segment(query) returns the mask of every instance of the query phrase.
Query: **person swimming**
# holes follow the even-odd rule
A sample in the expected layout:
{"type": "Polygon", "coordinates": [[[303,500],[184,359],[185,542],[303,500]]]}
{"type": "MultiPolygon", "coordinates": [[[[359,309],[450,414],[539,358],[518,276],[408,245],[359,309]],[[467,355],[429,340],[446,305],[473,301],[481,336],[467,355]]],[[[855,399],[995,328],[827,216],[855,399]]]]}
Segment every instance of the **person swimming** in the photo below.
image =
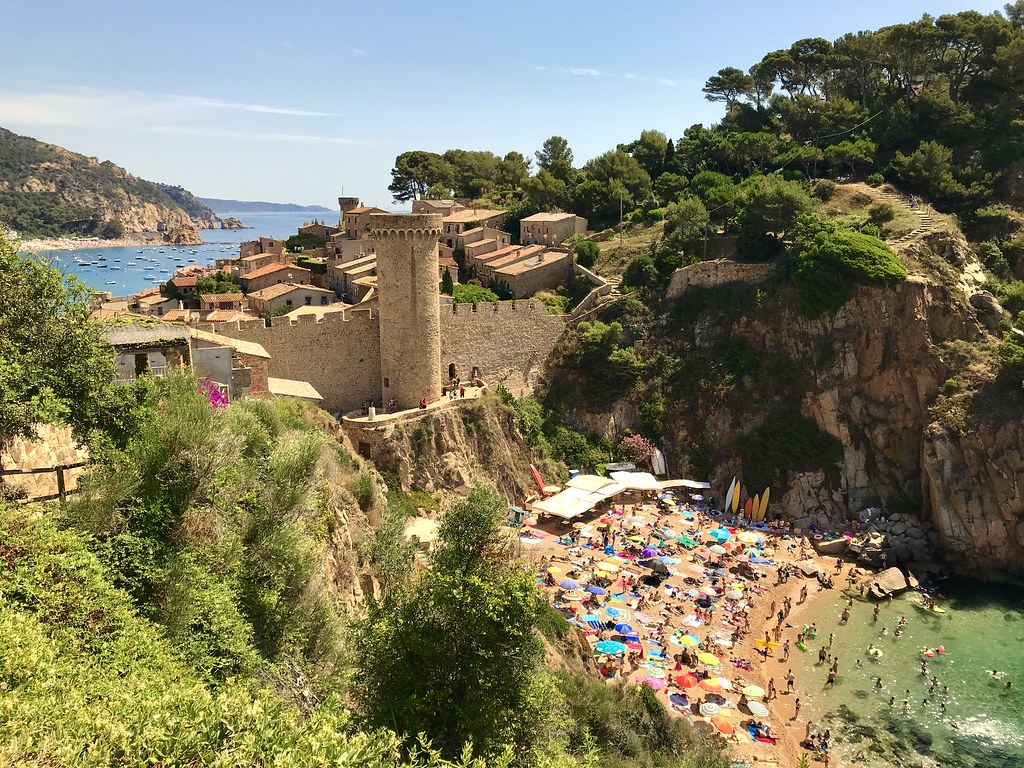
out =
{"type": "Polygon", "coordinates": [[[998,680],[1003,678],[1004,674],[1003,672],[995,670],[990,670],[989,674],[992,678],[998,680]]]}

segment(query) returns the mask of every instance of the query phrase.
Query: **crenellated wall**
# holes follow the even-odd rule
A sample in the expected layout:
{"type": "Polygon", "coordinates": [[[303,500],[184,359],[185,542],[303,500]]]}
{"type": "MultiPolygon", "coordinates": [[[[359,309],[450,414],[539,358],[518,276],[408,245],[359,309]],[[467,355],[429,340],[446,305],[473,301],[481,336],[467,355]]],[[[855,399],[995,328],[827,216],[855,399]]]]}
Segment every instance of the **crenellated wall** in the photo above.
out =
{"type": "Polygon", "coordinates": [[[678,298],[689,288],[693,286],[710,287],[726,283],[735,282],[753,283],[762,282],[768,279],[773,269],[772,264],[751,264],[722,259],[711,261],[703,261],[677,269],[672,275],[667,295],[670,299],[678,298]]]}
{"type": "MultiPolygon", "coordinates": [[[[270,355],[269,376],[309,381],[324,397],[324,407],[331,412],[357,410],[365,400],[381,401],[379,316],[374,310],[356,308],[327,313],[322,316],[274,317],[270,329],[259,323],[229,323],[199,326],[228,337],[260,343],[270,355]]],[[[492,303],[448,305],[440,307],[441,377],[448,379],[449,365],[454,364],[456,376],[468,381],[475,366],[482,378],[492,385],[502,383],[518,397],[531,391],[546,361],[561,339],[568,317],[548,314],[541,301],[521,300],[492,303]]]]}

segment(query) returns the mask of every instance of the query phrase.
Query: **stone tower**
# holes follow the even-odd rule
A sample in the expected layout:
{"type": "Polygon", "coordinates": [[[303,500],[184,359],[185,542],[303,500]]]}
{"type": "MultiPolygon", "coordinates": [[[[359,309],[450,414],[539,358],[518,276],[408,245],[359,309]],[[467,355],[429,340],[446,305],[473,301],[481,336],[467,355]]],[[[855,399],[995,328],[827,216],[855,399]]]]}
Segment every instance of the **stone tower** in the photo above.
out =
{"type": "Polygon", "coordinates": [[[370,218],[371,235],[376,244],[381,366],[381,391],[384,404],[394,397],[399,408],[416,407],[424,398],[429,404],[441,398],[440,327],[438,244],[442,231],[441,216],[436,214],[373,214],[370,218]]]}

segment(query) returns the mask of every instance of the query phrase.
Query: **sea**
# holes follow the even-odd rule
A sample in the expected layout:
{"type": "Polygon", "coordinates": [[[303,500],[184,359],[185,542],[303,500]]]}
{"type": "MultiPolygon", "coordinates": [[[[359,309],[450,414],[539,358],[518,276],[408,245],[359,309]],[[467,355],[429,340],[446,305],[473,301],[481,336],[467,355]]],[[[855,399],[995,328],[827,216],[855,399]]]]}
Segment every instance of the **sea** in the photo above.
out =
{"type": "Polygon", "coordinates": [[[111,292],[115,296],[123,297],[169,280],[178,268],[189,264],[208,265],[216,259],[237,257],[240,243],[262,236],[284,239],[296,233],[299,226],[315,218],[332,224],[336,222],[337,213],[220,213],[221,218],[237,217],[251,228],[234,230],[201,229],[202,245],[190,246],[173,246],[169,245],[89,248],[73,250],[39,251],[37,255],[45,257],[65,274],[75,276],[94,290],[111,292]]]}
{"type": "MultiPolygon", "coordinates": [[[[907,593],[894,599],[892,604],[881,603],[878,622],[871,620],[874,603],[834,590],[817,613],[818,634],[805,653],[794,649],[790,658],[797,678],[803,712],[832,730],[833,746],[845,765],[961,768],[1024,768],[1024,590],[960,581],[946,585],[938,595],[943,614],[924,610],[918,593],[907,593]],[[832,633],[836,634],[832,651],[839,660],[839,676],[834,687],[825,688],[829,664],[818,665],[818,651],[832,633]],[[840,624],[842,609],[853,598],[849,623],[840,624]],[[901,637],[893,635],[901,616],[909,622],[901,637]],[[867,651],[872,644],[882,653],[876,657],[867,651]],[[928,657],[940,645],[946,653],[928,657]],[[927,661],[927,676],[921,673],[921,661],[927,661]]],[[[786,713],[792,709],[788,703],[780,705],[786,713]]]]}

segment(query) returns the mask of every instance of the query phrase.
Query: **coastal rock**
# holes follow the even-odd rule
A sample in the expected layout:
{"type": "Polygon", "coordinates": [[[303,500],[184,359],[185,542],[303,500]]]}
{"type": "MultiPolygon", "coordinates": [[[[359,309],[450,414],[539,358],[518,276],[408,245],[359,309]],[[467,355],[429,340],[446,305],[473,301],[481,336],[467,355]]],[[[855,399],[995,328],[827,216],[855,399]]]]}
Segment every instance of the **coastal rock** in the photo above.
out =
{"type": "Polygon", "coordinates": [[[843,554],[848,549],[849,541],[843,537],[827,541],[821,541],[815,542],[815,549],[820,553],[825,555],[838,556],[843,554]]]}
{"type": "Polygon", "coordinates": [[[250,227],[240,220],[232,217],[219,219],[220,225],[220,229],[224,230],[235,229],[246,229],[250,227]]]}
{"type": "Polygon", "coordinates": [[[895,596],[907,590],[909,587],[907,579],[901,570],[896,567],[891,567],[879,573],[872,579],[869,590],[871,596],[881,600],[891,595],[895,596]]]}

